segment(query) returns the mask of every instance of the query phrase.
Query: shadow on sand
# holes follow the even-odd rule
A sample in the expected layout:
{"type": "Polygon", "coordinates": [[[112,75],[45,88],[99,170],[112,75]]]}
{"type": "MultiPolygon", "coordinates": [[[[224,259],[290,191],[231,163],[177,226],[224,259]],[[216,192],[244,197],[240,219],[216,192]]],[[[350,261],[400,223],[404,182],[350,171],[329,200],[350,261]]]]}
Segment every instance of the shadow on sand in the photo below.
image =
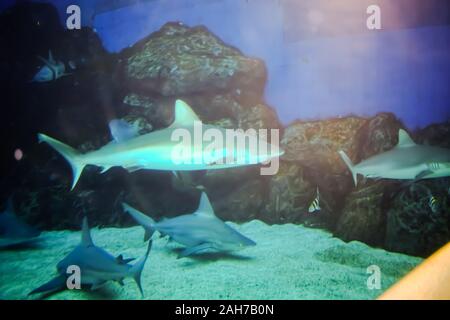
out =
{"type": "Polygon", "coordinates": [[[177,255],[177,259],[192,259],[196,261],[205,263],[210,262],[221,260],[226,260],[243,261],[255,259],[253,257],[245,256],[227,252],[208,252],[195,254],[185,257],[181,257],[180,255],[184,248],[171,248],[172,253],[177,255]]]}

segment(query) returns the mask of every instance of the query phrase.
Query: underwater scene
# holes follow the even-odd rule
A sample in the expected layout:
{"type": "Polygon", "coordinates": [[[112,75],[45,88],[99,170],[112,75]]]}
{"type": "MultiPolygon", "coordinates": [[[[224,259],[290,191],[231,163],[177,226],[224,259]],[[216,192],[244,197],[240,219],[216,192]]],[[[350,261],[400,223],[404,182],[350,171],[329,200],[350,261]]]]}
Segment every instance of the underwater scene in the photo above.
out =
{"type": "Polygon", "coordinates": [[[0,300],[50,299],[61,300],[179,300],[450,299],[450,106],[450,18],[447,1],[327,0],[85,0],[9,1],[0,4],[0,81],[2,89],[2,153],[0,171],[0,300]]]}

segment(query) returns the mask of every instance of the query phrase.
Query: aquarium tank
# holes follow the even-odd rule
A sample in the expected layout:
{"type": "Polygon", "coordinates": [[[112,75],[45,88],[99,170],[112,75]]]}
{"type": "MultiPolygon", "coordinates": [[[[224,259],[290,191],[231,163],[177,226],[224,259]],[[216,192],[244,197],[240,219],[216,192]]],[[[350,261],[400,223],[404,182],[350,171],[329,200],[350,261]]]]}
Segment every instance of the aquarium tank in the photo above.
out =
{"type": "Polygon", "coordinates": [[[0,172],[0,300],[54,299],[59,300],[192,300],[190,304],[178,304],[171,312],[182,315],[233,314],[274,314],[274,300],[450,299],[450,13],[447,0],[88,0],[6,1],[0,3],[0,62],[2,154],[0,172]],[[252,304],[224,304],[214,309],[192,302],[200,300],[251,300],[252,304]]]}

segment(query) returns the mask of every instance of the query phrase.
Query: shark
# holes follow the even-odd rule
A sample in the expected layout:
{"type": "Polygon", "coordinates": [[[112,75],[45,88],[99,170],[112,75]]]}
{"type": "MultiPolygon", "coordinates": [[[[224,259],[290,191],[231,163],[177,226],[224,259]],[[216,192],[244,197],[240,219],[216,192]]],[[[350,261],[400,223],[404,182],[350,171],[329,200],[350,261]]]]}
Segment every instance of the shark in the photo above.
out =
{"type": "Polygon", "coordinates": [[[392,149],[373,156],[366,159],[355,165],[345,153],[340,149],[339,154],[351,172],[356,187],[358,182],[357,177],[358,174],[368,178],[377,178],[408,180],[416,180],[438,178],[450,176],[450,149],[433,146],[416,144],[405,130],[399,128],[398,137],[398,144],[392,149]]]}
{"type": "Polygon", "coordinates": [[[7,202],[7,206],[6,210],[0,213],[0,248],[8,248],[16,246],[29,245],[34,243],[37,241],[40,234],[40,231],[33,227],[27,224],[16,216],[11,197],[7,202]]]}
{"type": "Polygon", "coordinates": [[[88,287],[92,290],[99,288],[109,281],[116,281],[123,286],[123,279],[127,277],[132,277],[135,281],[142,296],[144,296],[143,290],[141,284],[141,274],[152,246],[152,241],[149,242],[146,253],[133,266],[129,262],[135,259],[124,259],[122,255],[115,257],[103,249],[96,246],[93,242],[88,225],[86,216],[83,220],[82,228],[81,243],[77,246],[64,258],[57,264],[57,276],[48,282],[31,291],[29,295],[46,292],[53,292],[60,291],[67,288],[67,281],[70,274],[67,273],[70,266],[78,266],[80,270],[80,281],[82,286],[88,287]]]}
{"type": "Polygon", "coordinates": [[[35,75],[31,81],[32,82],[48,82],[56,80],[64,76],[69,75],[69,73],[65,73],[65,64],[60,61],[56,61],[53,57],[51,50],[49,50],[48,59],[38,56],[38,57],[44,64],[35,75]]]}
{"type": "MultiPolygon", "coordinates": [[[[103,173],[116,166],[121,167],[131,172],[143,169],[173,171],[192,171],[222,169],[264,163],[282,155],[284,151],[257,137],[259,145],[258,151],[250,148],[248,143],[241,145],[237,143],[232,150],[226,148],[218,149],[210,148],[203,143],[203,139],[195,139],[197,132],[196,125],[201,124],[204,131],[210,129],[227,137],[226,129],[212,125],[203,125],[198,117],[187,103],[181,100],[175,100],[175,118],[172,124],[168,127],[138,136],[131,135],[128,139],[121,139],[111,142],[96,150],[85,153],[80,153],[75,149],[53,138],[41,133],[38,134],[38,141],[47,143],[64,157],[71,165],[73,176],[72,189],[74,188],[85,166],[90,165],[101,167],[103,173]],[[190,143],[183,143],[176,139],[178,129],[194,137],[190,143]],[[224,161],[237,154],[245,154],[247,161],[224,161]],[[174,150],[179,150],[180,158],[174,159],[174,150]]],[[[236,131],[235,135],[244,139],[248,137],[242,132],[236,131]]]]}
{"type": "Polygon", "coordinates": [[[131,215],[145,230],[144,241],[148,241],[156,230],[163,236],[168,236],[173,240],[187,247],[180,253],[179,258],[201,253],[210,252],[229,252],[239,250],[251,246],[256,246],[255,242],[240,233],[217,217],[205,192],[202,192],[198,208],[194,213],[181,215],[176,217],[156,222],[151,218],[126,203],[122,203],[124,211],[131,215]]]}

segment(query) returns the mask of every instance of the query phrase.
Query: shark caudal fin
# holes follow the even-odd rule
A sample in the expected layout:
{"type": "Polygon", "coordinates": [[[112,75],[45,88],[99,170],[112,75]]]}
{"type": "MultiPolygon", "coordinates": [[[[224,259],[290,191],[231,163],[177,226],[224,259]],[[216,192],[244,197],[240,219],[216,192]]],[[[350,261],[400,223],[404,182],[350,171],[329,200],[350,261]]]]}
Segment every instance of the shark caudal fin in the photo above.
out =
{"type": "Polygon", "coordinates": [[[28,292],[28,296],[31,295],[39,293],[60,291],[66,288],[66,277],[62,275],[59,275],[48,282],[33,290],[29,293],[28,292]]]}
{"type": "Polygon", "coordinates": [[[39,142],[45,142],[47,143],[64,157],[68,161],[72,168],[73,176],[73,180],[71,190],[74,188],[86,164],[81,161],[82,157],[81,153],[69,146],[63,143],[44,134],[39,133],[38,138],[39,142]]]}
{"type": "Polygon", "coordinates": [[[357,186],[357,173],[354,169],[354,166],[352,162],[348,156],[347,156],[343,150],[340,150],[338,153],[349,169],[351,171],[355,186],[357,186]]]}
{"type": "Polygon", "coordinates": [[[124,211],[131,215],[135,221],[143,227],[145,231],[144,241],[145,241],[149,240],[152,236],[155,230],[153,226],[155,223],[153,219],[141,212],[135,209],[129,205],[125,203],[122,203],[122,207],[124,211]]]}
{"type": "Polygon", "coordinates": [[[141,274],[149,254],[151,250],[152,245],[152,241],[150,239],[147,249],[146,254],[142,257],[131,267],[130,272],[131,275],[137,284],[137,285],[142,296],[143,297],[145,296],[144,295],[141,283],[141,274]]]}

